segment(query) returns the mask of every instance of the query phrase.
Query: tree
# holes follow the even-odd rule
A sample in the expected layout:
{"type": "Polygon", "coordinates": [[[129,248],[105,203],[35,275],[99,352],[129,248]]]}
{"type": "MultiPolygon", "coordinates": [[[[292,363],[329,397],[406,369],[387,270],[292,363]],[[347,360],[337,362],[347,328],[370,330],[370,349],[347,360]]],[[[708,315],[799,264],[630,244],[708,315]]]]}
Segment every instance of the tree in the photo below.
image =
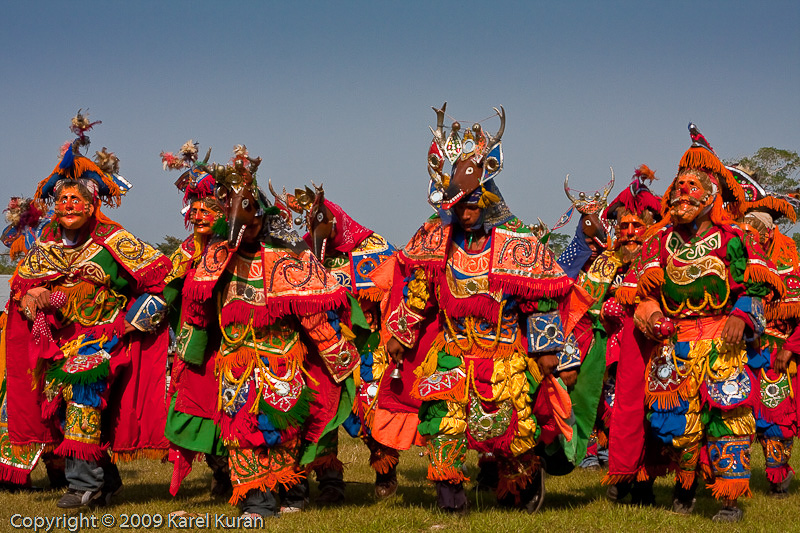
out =
{"type": "Polygon", "coordinates": [[[17,264],[11,260],[8,252],[0,254],[0,275],[8,275],[13,274],[16,268],[17,264]]]}
{"type": "Polygon", "coordinates": [[[726,161],[726,165],[735,165],[749,169],[751,176],[769,192],[784,194],[798,191],[800,187],[800,155],[794,151],[769,147],[762,147],[753,155],[742,159],[736,162],[726,161]]]}
{"type": "Polygon", "coordinates": [[[547,244],[553,251],[556,257],[559,257],[562,252],[569,244],[571,240],[571,237],[565,234],[561,233],[551,233],[547,244]]]}
{"type": "Polygon", "coordinates": [[[155,248],[162,252],[162,253],[168,257],[183,243],[183,239],[168,235],[165,235],[164,242],[155,245],[155,248]]]}

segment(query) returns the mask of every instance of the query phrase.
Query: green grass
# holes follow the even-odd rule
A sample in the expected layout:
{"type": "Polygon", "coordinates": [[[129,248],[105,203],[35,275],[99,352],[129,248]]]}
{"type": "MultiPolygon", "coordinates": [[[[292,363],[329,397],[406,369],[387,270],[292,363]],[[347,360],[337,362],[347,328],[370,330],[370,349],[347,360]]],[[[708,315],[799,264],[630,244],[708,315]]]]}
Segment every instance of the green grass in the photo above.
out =
{"type": "MultiPolygon", "coordinates": [[[[461,531],[515,532],[532,531],[676,531],[794,531],[800,521],[800,490],[795,482],[792,487],[793,493],[789,499],[773,500],[767,496],[768,486],[763,470],[763,457],[757,444],[753,452],[753,498],[743,500],[744,521],[733,526],[718,526],[709,520],[719,507],[707,490],[700,489],[695,514],[689,517],[670,514],[672,482],[663,477],[656,485],[657,508],[640,508],[610,503],[604,498],[605,488],[599,484],[604,472],[587,472],[579,469],[567,476],[546,478],[547,494],[542,510],[534,515],[495,508],[493,494],[469,492],[471,512],[467,517],[457,517],[441,513],[435,507],[435,490],[425,479],[427,460],[419,455],[419,449],[402,452],[399,470],[399,490],[395,497],[379,502],[373,496],[374,474],[367,465],[368,451],[360,442],[342,434],[340,456],[346,467],[347,501],[343,506],[323,509],[312,507],[303,512],[265,521],[265,531],[357,532],[362,531],[390,532],[461,531]]],[[[193,471],[184,482],[178,498],[172,498],[167,494],[172,465],[143,460],[120,465],[125,487],[113,507],[95,511],[96,516],[111,512],[118,522],[122,514],[159,514],[164,520],[163,530],[167,530],[166,514],[178,510],[211,514],[213,526],[215,514],[237,516],[240,512],[223,500],[209,496],[210,472],[204,463],[196,463],[193,471]]],[[[55,517],[65,514],[54,505],[62,493],[48,490],[38,492],[0,493],[0,531],[13,531],[9,521],[12,515],[55,517]]],[[[43,467],[39,465],[32,476],[35,485],[48,486],[43,467]]],[[[474,479],[476,458],[471,454],[469,464],[474,479]]],[[[129,531],[99,527],[97,531],[129,531]]],[[[312,479],[312,500],[316,493],[316,484],[312,479]]],[[[793,466],[798,469],[798,460],[792,459],[793,466]]],[[[215,531],[212,526],[201,531],[215,531]]]]}

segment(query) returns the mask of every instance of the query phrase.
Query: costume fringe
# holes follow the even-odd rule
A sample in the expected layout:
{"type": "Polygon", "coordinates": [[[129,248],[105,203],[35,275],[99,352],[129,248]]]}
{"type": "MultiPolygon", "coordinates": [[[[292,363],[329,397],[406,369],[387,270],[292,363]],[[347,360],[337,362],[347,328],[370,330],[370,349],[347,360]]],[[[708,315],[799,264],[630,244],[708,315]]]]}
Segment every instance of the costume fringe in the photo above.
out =
{"type": "Polygon", "coordinates": [[[23,256],[27,253],[27,249],[25,243],[25,235],[21,235],[13,241],[10,247],[9,251],[9,255],[12,261],[16,261],[18,257],[23,256]]]}
{"type": "Polygon", "coordinates": [[[679,169],[698,169],[715,174],[724,180],[727,187],[733,194],[737,202],[742,203],[746,201],[742,188],[735,180],[732,174],[724,165],[714,153],[703,147],[690,147],[683,155],[679,164],[679,169]]]}
{"type": "Polygon", "coordinates": [[[768,321],[781,320],[786,320],[800,317],[800,302],[791,302],[784,300],[780,300],[767,303],[765,306],[765,315],[768,321]]]}
{"type": "MultiPolygon", "coordinates": [[[[774,408],[769,408],[764,405],[762,401],[756,401],[753,410],[753,414],[757,419],[761,419],[768,423],[784,425],[790,420],[794,422],[797,414],[791,398],[787,398],[774,408]]],[[[758,382],[757,378],[754,382],[758,382]]]]}
{"type": "Polygon", "coordinates": [[[304,387],[295,405],[288,411],[284,412],[271,406],[263,398],[260,398],[258,404],[260,411],[266,415],[274,427],[279,430],[284,430],[290,426],[295,427],[300,427],[310,414],[311,405],[316,397],[316,393],[310,387],[304,387]]]}
{"type": "Polygon", "coordinates": [[[496,494],[498,498],[502,498],[510,494],[515,496],[515,502],[519,504],[520,491],[526,487],[531,482],[532,478],[531,473],[525,472],[511,478],[500,476],[496,490],[496,494]]]}
{"type": "Polygon", "coordinates": [[[470,480],[460,468],[452,467],[436,468],[432,465],[428,465],[427,479],[434,482],[438,481],[449,482],[454,484],[466,482],[470,480]]]}
{"type": "Polygon", "coordinates": [[[318,470],[332,470],[340,473],[344,473],[344,465],[341,460],[337,457],[336,452],[331,452],[316,458],[312,462],[305,466],[305,470],[306,474],[318,470]]]}
{"type": "Polygon", "coordinates": [[[766,283],[772,286],[782,298],[785,294],[785,286],[781,278],[774,272],[770,269],[761,265],[755,264],[749,264],[746,268],[744,274],[744,282],[759,282],[766,283]]]}
{"type": "Polygon", "coordinates": [[[371,287],[369,288],[359,289],[357,295],[358,299],[363,300],[368,300],[372,302],[380,302],[386,292],[382,289],[377,287],[371,287]]]}
{"type": "Polygon", "coordinates": [[[278,472],[271,472],[268,476],[251,482],[234,485],[233,494],[229,502],[232,506],[243,500],[248,492],[253,489],[257,489],[261,491],[273,491],[279,483],[287,489],[289,489],[306,478],[305,473],[299,473],[288,469],[285,469],[278,472]]]}
{"type": "Polygon", "coordinates": [[[110,370],[110,359],[105,359],[97,366],[88,370],[75,373],[69,373],[62,370],[63,364],[53,367],[46,373],[46,381],[54,380],[58,383],[61,383],[70,385],[74,384],[87,385],[104,380],[108,377],[110,370]]]}
{"type": "Polygon", "coordinates": [[[766,196],[766,197],[747,203],[746,207],[747,211],[753,210],[764,209],[775,212],[778,216],[772,215],[778,218],[782,215],[789,219],[792,223],[796,223],[797,217],[794,207],[788,201],[772,196],[766,196]]]}
{"type": "Polygon", "coordinates": [[[726,206],[723,201],[721,195],[717,195],[714,201],[710,215],[710,219],[714,225],[727,225],[735,223],[733,219],[740,216],[740,209],[741,204],[737,202],[732,202],[726,206]]]}
{"type": "Polygon", "coordinates": [[[77,441],[70,439],[64,439],[56,449],[54,454],[66,457],[72,457],[88,461],[100,461],[103,457],[107,456],[106,451],[109,445],[91,444],[77,441]]]}
{"type": "Polygon", "coordinates": [[[689,471],[683,470],[678,469],[675,474],[675,480],[676,484],[680,484],[684,489],[690,489],[695,480],[696,476],[696,470],[689,471]]]}
{"type": "MultiPolygon", "coordinates": [[[[119,187],[110,176],[101,170],[94,162],[87,158],[76,153],[71,166],[67,168],[61,168],[61,161],[56,166],[51,174],[40,182],[33,197],[41,200],[44,186],[50,181],[54,174],[67,178],[78,180],[85,172],[92,172],[97,174],[109,191],[109,194],[102,197],[102,201],[107,205],[111,207],[118,207],[121,203],[121,191],[119,187]]],[[[72,150],[71,146],[68,150],[72,150]]]]}
{"type": "Polygon", "coordinates": [[[383,446],[380,449],[371,453],[369,461],[371,468],[380,474],[386,474],[395,468],[399,462],[399,452],[395,449],[383,446]]]}
{"type": "Polygon", "coordinates": [[[774,229],[773,243],[770,258],[775,265],[785,264],[791,266],[794,271],[800,268],[800,259],[798,255],[797,247],[793,239],[781,233],[777,225],[774,229]]]}
{"type": "Polygon", "coordinates": [[[607,473],[601,480],[601,485],[615,485],[621,483],[637,481],[638,473],[628,474],[613,474],[607,473]]]}
{"type": "Polygon", "coordinates": [[[645,389],[645,400],[648,406],[652,408],[655,405],[658,409],[669,410],[679,407],[681,399],[688,401],[690,395],[689,384],[692,380],[691,376],[687,376],[676,388],[670,391],[656,392],[651,392],[645,389]]]}
{"type": "MultiPolygon", "coordinates": [[[[601,448],[608,448],[608,438],[603,430],[596,433],[597,446],[601,448]]],[[[603,417],[605,422],[608,422],[610,418],[610,411],[607,411],[603,417]]]]}
{"type": "MultiPolygon", "coordinates": [[[[141,459],[149,459],[161,461],[168,459],[169,453],[169,449],[151,448],[141,448],[133,450],[113,451],[112,450],[111,459],[113,463],[124,462],[128,462],[141,459]]],[[[205,455],[197,453],[196,461],[202,459],[205,455]]]]}
{"type": "Polygon", "coordinates": [[[616,291],[614,296],[619,303],[623,305],[636,305],[637,287],[620,286],[616,291]]]}
{"type": "Polygon", "coordinates": [[[718,500],[735,500],[742,496],[749,497],[753,497],[749,485],[749,478],[741,479],[732,479],[716,478],[714,482],[707,486],[711,491],[714,498],[718,500]]]}
{"type": "Polygon", "coordinates": [[[456,318],[462,318],[470,316],[479,317],[490,322],[495,322],[498,318],[501,303],[495,300],[488,294],[479,294],[464,298],[458,298],[453,295],[446,280],[440,278],[440,291],[438,295],[439,303],[440,308],[451,317],[456,318]]]}
{"type": "Polygon", "coordinates": [[[407,393],[414,399],[422,401],[429,401],[440,400],[451,401],[461,403],[465,402],[467,397],[467,380],[464,376],[456,385],[450,389],[431,394],[424,397],[420,395],[419,390],[420,381],[425,378],[419,378],[414,381],[414,387],[407,393]]]}
{"type": "Polygon", "coordinates": [[[794,475],[795,471],[789,464],[784,464],[777,467],[766,467],[765,471],[768,481],[775,484],[781,484],[790,474],[794,475]]]}
{"type": "Polygon", "coordinates": [[[26,455],[37,452],[42,447],[42,455],[48,453],[55,451],[59,444],[54,442],[48,443],[40,443],[16,444],[11,444],[11,450],[14,455],[26,455]]]}
{"type": "Polygon", "coordinates": [[[665,282],[663,269],[656,267],[651,267],[644,271],[639,278],[637,286],[637,295],[644,296],[659,289],[665,282]]]}
{"type": "Polygon", "coordinates": [[[488,277],[490,291],[501,291],[509,295],[518,296],[529,299],[539,299],[544,297],[557,298],[566,294],[574,284],[573,280],[564,274],[558,278],[554,279],[535,279],[523,278],[519,276],[512,276],[489,272],[488,277]]]}
{"type": "MultiPolygon", "coordinates": [[[[252,319],[255,327],[265,327],[288,315],[298,315],[302,316],[331,311],[343,306],[347,303],[347,290],[340,286],[330,293],[319,295],[287,295],[279,296],[271,294],[266,295],[269,305],[262,307],[252,306],[243,302],[233,302],[224,306],[222,310],[221,323],[223,327],[232,324],[239,324],[248,323],[252,319]]],[[[205,289],[197,285],[184,292],[185,296],[196,302],[202,302],[211,298],[211,294],[204,296],[205,289]]],[[[214,284],[202,284],[213,289],[214,284]]]]}
{"type": "Polygon", "coordinates": [[[0,482],[16,485],[26,485],[28,482],[30,474],[32,470],[21,469],[16,467],[5,464],[0,464],[0,482]]]}
{"type": "Polygon", "coordinates": [[[215,360],[215,374],[219,376],[221,372],[227,373],[232,371],[237,368],[246,367],[262,358],[266,358],[271,369],[280,368],[283,364],[292,363],[299,365],[303,364],[307,351],[304,343],[298,340],[290,350],[284,354],[276,354],[263,351],[259,351],[249,347],[244,346],[237,348],[235,352],[225,355],[217,353],[215,360]]]}

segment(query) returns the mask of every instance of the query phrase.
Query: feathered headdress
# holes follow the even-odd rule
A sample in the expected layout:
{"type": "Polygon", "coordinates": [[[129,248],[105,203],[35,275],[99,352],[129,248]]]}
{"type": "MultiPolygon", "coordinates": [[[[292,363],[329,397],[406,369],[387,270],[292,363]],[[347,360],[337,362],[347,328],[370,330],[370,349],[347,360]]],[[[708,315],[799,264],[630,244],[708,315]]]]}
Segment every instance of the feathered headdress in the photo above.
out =
{"type": "Polygon", "coordinates": [[[170,152],[161,151],[160,155],[164,170],[185,170],[175,182],[175,186],[184,193],[182,213],[187,227],[190,223],[190,209],[191,203],[199,199],[207,199],[213,197],[216,183],[208,168],[208,163],[210,156],[211,148],[209,148],[203,160],[197,161],[199,144],[190,139],[180,149],[177,156],[170,152]]]}
{"type": "Polygon", "coordinates": [[[71,179],[83,183],[94,194],[95,198],[112,207],[118,207],[121,202],[121,197],[130,185],[125,181],[122,188],[120,182],[116,180],[113,173],[107,173],[95,163],[80,153],[80,148],[89,145],[89,138],[85,133],[101,121],[89,122],[88,117],[80,112],[72,119],[70,130],[77,135],[76,139],[66,145],[60,161],[51,174],[40,182],[33,199],[52,202],[56,184],[63,179],[71,179]]]}
{"type": "Polygon", "coordinates": [[[31,198],[12,197],[7,207],[4,211],[6,220],[9,224],[3,229],[1,237],[3,244],[10,249],[10,256],[13,261],[20,255],[25,253],[29,245],[28,240],[33,240],[33,235],[28,239],[29,230],[33,230],[37,228],[44,217],[45,211],[39,202],[31,198]]]}
{"type": "Polygon", "coordinates": [[[656,179],[655,173],[646,165],[643,164],[635,169],[630,185],[621,191],[619,195],[608,205],[604,212],[603,217],[611,220],[617,220],[618,216],[618,211],[622,208],[638,216],[643,215],[647,210],[651,213],[656,221],[660,218],[661,204],[661,198],[653,194],[645,182],[651,182],[656,179]]]}

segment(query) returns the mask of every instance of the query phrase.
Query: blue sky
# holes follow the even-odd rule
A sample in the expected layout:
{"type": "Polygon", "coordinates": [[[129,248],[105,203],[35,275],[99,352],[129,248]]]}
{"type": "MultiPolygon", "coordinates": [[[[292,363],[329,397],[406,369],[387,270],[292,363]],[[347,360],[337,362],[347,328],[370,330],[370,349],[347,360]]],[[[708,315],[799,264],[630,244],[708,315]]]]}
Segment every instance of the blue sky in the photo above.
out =
{"type": "MultiPolygon", "coordinates": [[[[616,194],[641,162],[657,170],[656,193],[665,190],[689,141],[687,122],[694,121],[723,159],[749,155],[764,145],[800,151],[800,3],[720,1],[622,2],[213,2],[209,1],[3,2],[0,67],[3,131],[0,151],[5,169],[0,180],[5,197],[30,194],[57,162],[59,145],[70,138],[68,122],[79,108],[89,109],[90,119],[104,122],[91,132],[92,152],[106,146],[121,158],[121,173],[136,185],[120,208],[107,213],[148,242],[184,234],[175,174],[161,170],[159,151],[176,151],[189,137],[212,149],[212,160],[227,161],[235,144],[246,143],[252,155],[264,158],[257,177],[265,189],[269,177],[278,188],[324,182],[327,197],[343,206],[356,219],[402,246],[428,214],[426,156],[436,115],[429,109],[447,100],[449,115],[467,125],[490,116],[492,107],[504,105],[508,117],[504,138],[505,168],[496,181],[513,211],[524,221],[553,223],[569,205],[562,188],[565,173],[575,189],[595,190],[607,182],[611,165],[618,176],[616,194]]],[[[497,118],[482,123],[490,130],[497,128],[497,118]]]]}

